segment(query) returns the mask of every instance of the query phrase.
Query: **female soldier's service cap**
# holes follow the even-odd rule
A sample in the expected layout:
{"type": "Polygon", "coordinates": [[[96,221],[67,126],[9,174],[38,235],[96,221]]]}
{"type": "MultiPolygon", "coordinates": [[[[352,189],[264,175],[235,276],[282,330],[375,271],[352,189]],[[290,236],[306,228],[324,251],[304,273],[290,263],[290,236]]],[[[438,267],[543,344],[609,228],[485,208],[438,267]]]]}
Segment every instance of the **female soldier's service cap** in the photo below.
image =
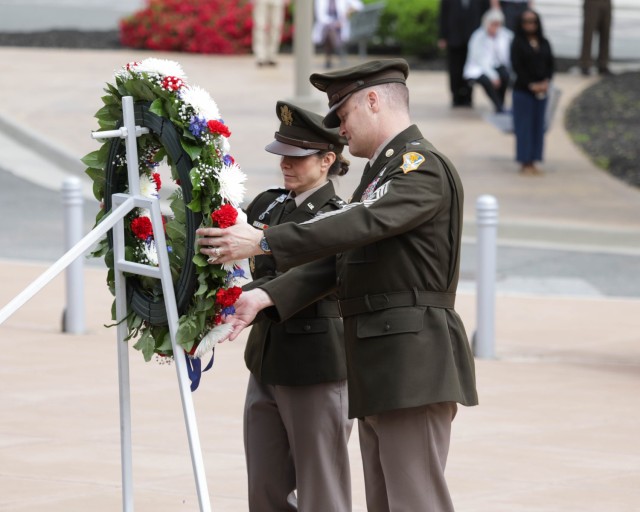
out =
{"type": "Polygon", "coordinates": [[[386,83],[400,83],[405,84],[409,73],[409,67],[406,61],[400,58],[371,61],[345,69],[324,73],[315,73],[310,76],[310,81],[312,85],[321,91],[326,92],[328,97],[330,110],[324,119],[324,125],[328,127],[338,127],[340,123],[336,111],[352,93],[362,89],[386,83]]]}
{"type": "Polygon", "coordinates": [[[301,108],[291,103],[278,101],[276,105],[276,113],[281,123],[279,129],[274,136],[275,140],[266,146],[265,150],[275,154],[287,156],[306,156],[323,151],[332,151],[337,154],[342,152],[344,146],[347,142],[346,138],[340,136],[337,129],[326,128],[323,124],[323,117],[313,112],[301,108]]]}

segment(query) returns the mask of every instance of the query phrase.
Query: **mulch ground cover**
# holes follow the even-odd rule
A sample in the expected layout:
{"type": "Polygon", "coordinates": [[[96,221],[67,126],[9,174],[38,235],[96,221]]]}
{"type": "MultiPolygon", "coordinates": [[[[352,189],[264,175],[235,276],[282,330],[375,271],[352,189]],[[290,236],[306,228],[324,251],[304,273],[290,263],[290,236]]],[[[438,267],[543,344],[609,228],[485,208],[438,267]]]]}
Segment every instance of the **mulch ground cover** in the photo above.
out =
{"type": "Polygon", "coordinates": [[[572,102],[567,112],[565,124],[574,141],[591,157],[596,164],[618,178],[636,187],[640,187],[640,72],[628,72],[617,75],[607,76],[588,88],[572,102]]]}
{"type": "MultiPolygon", "coordinates": [[[[640,187],[640,72],[629,72],[603,78],[587,89],[573,101],[567,111],[565,124],[575,143],[581,147],[599,167],[635,187],[640,187]]],[[[122,48],[117,31],[50,30],[50,31],[24,33],[0,33],[0,46],[100,49],[115,49],[122,48]]],[[[415,69],[444,70],[446,66],[443,58],[426,60],[411,60],[411,66],[415,69]]],[[[556,66],[558,72],[564,72],[577,64],[573,59],[557,59],[556,66]]]]}

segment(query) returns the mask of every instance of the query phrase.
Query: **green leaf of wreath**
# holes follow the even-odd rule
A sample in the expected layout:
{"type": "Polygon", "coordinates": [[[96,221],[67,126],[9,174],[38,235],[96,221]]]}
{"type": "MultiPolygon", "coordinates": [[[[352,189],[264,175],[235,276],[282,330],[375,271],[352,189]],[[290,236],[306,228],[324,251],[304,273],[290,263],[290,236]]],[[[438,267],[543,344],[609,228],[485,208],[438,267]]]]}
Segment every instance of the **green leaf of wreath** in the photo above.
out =
{"type": "Polygon", "coordinates": [[[195,253],[193,260],[196,266],[201,267],[205,267],[209,265],[209,264],[206,257],[201,253],[197,253],[196,255],[195,253]]]}
{"type": "Polygon", "coordinates": [[[154,100],[151,104],[149,108],[150,111],[157,115],[161,117],[166,117],[166,115],[165,111],[163,107],[163,101],[159,98],[154,100]]]}
{"type": "Polygon", "coordinates": [[[199,158],[202,152],[202,147],[195,145],[187,143],[185,140],[181,140],[181,144],[182,148],[186,151],[192,160],[195,160],[199,158]]]}
{"type": "Polygon", "coordinates": [[[156,95],[146,84],[139,81],[130,80],[123,83],[124,87],[131,95],[137,98],[148,101],[153,101],[156,97],[156,95]]]}
{"type": "Polygon", "coordinates": [[[152,335],[150,330],[148,330],[143,332],[139,340],[134,344],[134,348],[135,348],[141,351],[146,362],[150,361],[153,355],[155,348],[155,341],[152,335]]]}
{"type": "Polygon", "coordinates": [[[104,167],[106,166],[108,155],[109,145],[103,144],[100,149],[92,152],[84,156],[81,161],[90,168],[100,170],[102,171],[102,178],[104,182],[104,167]]]}
{"type": "Polygon", "coordinates": [[[180,318],[177,333],[177,337],[180,344],[190,341],[195,340],[199,332],[198,326],[194,319],[184,316],[180,318]]]}

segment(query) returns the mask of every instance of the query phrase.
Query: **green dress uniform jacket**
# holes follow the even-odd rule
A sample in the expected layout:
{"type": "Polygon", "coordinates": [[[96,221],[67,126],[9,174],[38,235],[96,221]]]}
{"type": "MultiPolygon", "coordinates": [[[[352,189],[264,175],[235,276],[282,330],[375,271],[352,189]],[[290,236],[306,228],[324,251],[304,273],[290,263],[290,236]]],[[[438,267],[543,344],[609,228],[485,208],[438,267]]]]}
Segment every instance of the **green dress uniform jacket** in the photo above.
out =
{"type": "Polygon", "coordinates": [[[453,308],[459,273],[463,199],[463,188],[454,166],[424,138],[416,126],[411,126],[396,136],[382,151],[372,166],[367,165],[360,183],[347,207],[302,224],[286,224],[270,228],[265,234],[278,268],[282,270],[308,262],[261,286],[273,299],[275,306],[267,312],[286,319],[306,304],[330,290],[337,290],[344,322],[347,358],[350,417],[361,417],[398,409],[450,401],[472,406],[478,404],[473,358],[462,321],[453,308]]]}
{"type": "MultiPolygon", "coordinates": [[[[346,369],[343,327],[334,295],[332,300],[322,300],[310,305],[282,323],[275,323],[265,316],[261,316],[252,326],[245,352],[245,361],[249,371],[263,384],[294,386],[309,385],[346,379],[346,369]]],[[[335,194],[333,184],[329,182],[310,196],[298,207],[282,219],[285,199],[288,193],[285,189],[274,189],[266,191],[257,196],[247,209],[248,222],[261,229],[270,229],[279,222],[298,223],[309,220],[320,212],[335,211],[346,204],[335,194]]],[[[254,288],[275,278],[277,269],[271,255],[260,255],[255,257],[252,273],[254,281],[244,288],[254,288]]]]}

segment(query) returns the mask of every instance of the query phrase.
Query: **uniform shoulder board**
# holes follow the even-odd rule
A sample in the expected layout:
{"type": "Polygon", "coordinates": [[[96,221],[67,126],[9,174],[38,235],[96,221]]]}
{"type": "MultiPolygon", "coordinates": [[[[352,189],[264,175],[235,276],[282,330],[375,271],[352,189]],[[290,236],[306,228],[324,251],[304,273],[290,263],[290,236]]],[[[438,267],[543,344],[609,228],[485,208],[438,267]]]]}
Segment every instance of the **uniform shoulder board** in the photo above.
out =
{"type": "Polygon", "coordinates": [[[340,208],[344,207],[347,203],[339,197],[337,196],[335,196],[331,198],[329,202],[339,207],[340,208]]]}
{"type": "Polygon", "coordinates": [[[409,141],[405,146],[405,152],[416,151],[426,151],[427,147],[426,140],[422,139],[417,139],[419,140],[409,141]]]}

